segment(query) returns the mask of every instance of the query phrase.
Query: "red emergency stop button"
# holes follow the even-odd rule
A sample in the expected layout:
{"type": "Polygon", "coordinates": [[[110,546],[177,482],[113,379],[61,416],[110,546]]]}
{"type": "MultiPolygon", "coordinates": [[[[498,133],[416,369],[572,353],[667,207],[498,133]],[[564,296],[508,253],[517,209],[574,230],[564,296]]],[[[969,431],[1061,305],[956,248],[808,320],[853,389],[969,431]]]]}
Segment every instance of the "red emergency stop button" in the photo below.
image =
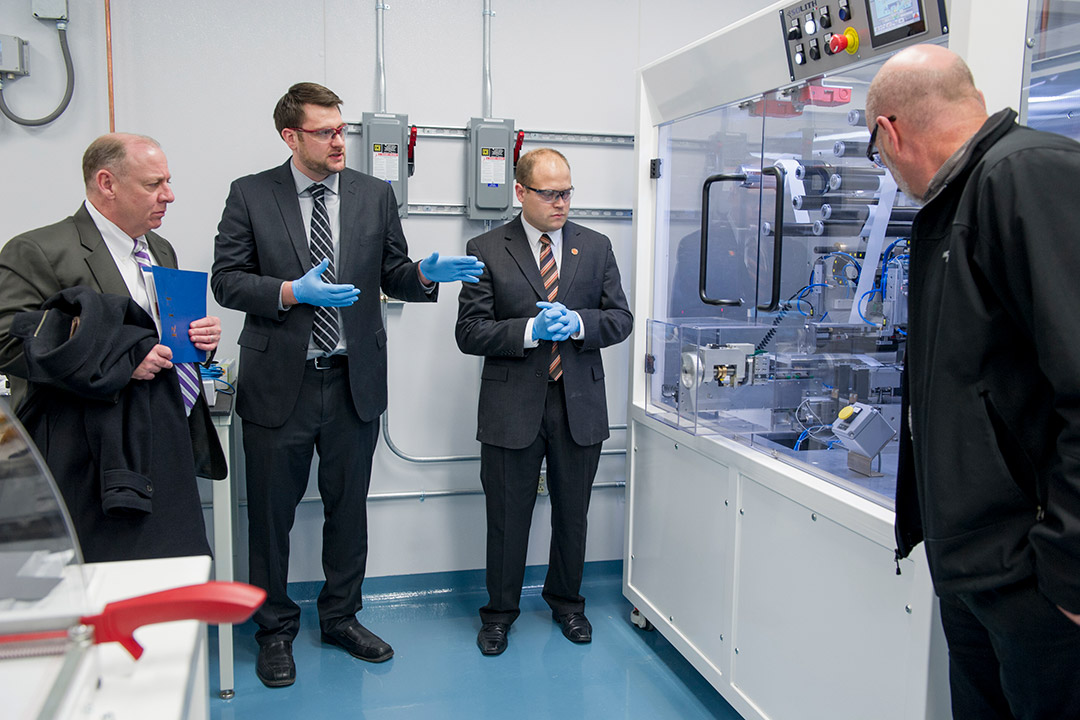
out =
{"type": "Polygon", "coordinates": [[[832,54],[845,51],[849,54],[853,55],[858,51],[859,45],[859,37],[857,31],[852,27],[847,27],[842,34],[836,34],[832,35],[829,41],[829,48],[832,54]]]}

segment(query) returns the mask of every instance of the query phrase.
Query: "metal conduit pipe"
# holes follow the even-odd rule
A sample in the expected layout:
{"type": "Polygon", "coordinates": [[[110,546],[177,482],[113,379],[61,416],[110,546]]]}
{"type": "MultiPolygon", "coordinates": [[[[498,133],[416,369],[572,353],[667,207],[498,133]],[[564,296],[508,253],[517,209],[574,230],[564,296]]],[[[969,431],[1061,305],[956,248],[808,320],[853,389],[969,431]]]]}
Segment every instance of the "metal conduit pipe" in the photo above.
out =
{"type": "Polygon", "coordinates": [[[491,41],[491,19],[494,14],[491,8],[491,0],[484,0],[483,9],[483,118],[492,118],[492,92],[491,69],[491,55],[490,51],[491,41]]]}
{"type": "Polygon", "coordinates": [[[377,111],[385,114],[387,105],[384,43],[384,21],[385,11],[390,7],[380,0],[376,0],[375,4],[376,18],[376,57],[377,111]]]}
{"type": "MultiPolygon", "coordinates": [[[[367,500],[372,501],[405,500],[417,500],[421,502],[431,498],[484,495],[483,488],[455,489],[447,490],[390,492],[369,494],[367,500]]],[[[625,481],[611,481],[592,484],[593,490],[599,490],[625,488],[625,481]]],[[[302,503],[321,502],[321,496],[304,496],[300,502],[302,503]]],[[[248,506],[246,499],[238,502],[238,507],[248,506]]],[[[212,509],[212,503],[203,503],[203,509],[212,509]]]]}

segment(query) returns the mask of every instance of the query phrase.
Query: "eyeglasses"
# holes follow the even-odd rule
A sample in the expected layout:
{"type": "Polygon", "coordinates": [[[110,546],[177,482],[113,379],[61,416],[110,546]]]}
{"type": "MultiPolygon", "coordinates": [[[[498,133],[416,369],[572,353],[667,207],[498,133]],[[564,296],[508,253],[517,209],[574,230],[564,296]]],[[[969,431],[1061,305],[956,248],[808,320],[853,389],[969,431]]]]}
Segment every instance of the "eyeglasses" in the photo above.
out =
{"type": "Polygon", "coordinates": [[[527,189],[537,194],[544,203],[553,203],[557,200],[570,200],[574,189],[572,186],[564,190],[538,189],[527,186],[523,186],[527,189]]]}
{"type": "Polygon", "coordinates": [[[347,124],[342,124],[340,127],[315,130],[309,130],[297,127],[291,128],[295,131],[309,135],[316,141],[324,143],[331,141],[333,137],[340,135],[344,140],[344,136],[347,130],[347,124]]]}
{"type": "MultiPolygon", "coordinates": [[[[883,166],[879,152],[876,147],[876,140],[879,126],[876,122],[874,128],[871,133],[869,143],[867,147],[866,158],[876,165],[883,166]]],[[[890,115],[886,119],[893,124],[897,119],[895,115],[890,115]]]]}

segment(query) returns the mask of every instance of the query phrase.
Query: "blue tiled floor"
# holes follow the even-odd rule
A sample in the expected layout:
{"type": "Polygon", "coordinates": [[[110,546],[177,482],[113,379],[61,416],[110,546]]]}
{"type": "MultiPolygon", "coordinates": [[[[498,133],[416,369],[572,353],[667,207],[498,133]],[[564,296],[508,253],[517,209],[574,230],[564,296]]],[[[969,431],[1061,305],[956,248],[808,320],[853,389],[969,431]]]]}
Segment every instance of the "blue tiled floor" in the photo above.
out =
{"type": "Polygon", "coordinates": [[[371,579],[365,583],[365,607],[358,620],[392,644],[396,656],[382,664],[365,663],[320,642],[314,599],[320,586],[314,582],[289,587],[302,606],[302,628],[293,646],[298,678],[292,687],[271,690],[262,686],[254,672],[256,649],[252,622],[235,628],[235,698],[219,700],[215,631],[211,630],[211,720],[301,718],[457,719],[510,718],[517,720],[557,718],[740,719],[727,703],[658,632],[642,632],[628,622],[631,606],[621,594],[621,562],[588,563],[583,588],[595,637],[590,645],[574,645],[565,639],[539,594],[544,568],[528,568],[521,616],[511,628],[509,649],[499,657],[482,657],[474,642],[480,623],[477,610],[486,600],[482,572],[474,571],[371,579]]]}

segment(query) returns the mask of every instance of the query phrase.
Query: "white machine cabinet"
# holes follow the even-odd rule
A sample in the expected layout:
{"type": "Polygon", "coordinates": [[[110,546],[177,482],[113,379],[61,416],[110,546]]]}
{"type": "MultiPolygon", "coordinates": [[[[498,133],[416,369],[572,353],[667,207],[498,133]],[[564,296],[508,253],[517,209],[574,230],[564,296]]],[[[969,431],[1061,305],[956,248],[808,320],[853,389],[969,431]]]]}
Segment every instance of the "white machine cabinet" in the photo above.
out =
{"type": "Polygon", "coordinates": [[[636,322],[632,352],[624,593],[636,606],[636,623],[655,626],[745,718],[909,720],[950,717],[945,643],[923,550],[897,563],[893,527],[900,383],[906,329],[907,237],[917,207],[899,191],[889,173],[866,158],[865,91],[881,64],[896,51],[918,41],[947,44],[967,59],[992,111],[1011,104],[1033,125],[1078,136],[1079,2],[1075,0],[1005,0],[994,4],[942,0],[812,0],[774,4],[640,70],[633,290],[636,322]]]}

